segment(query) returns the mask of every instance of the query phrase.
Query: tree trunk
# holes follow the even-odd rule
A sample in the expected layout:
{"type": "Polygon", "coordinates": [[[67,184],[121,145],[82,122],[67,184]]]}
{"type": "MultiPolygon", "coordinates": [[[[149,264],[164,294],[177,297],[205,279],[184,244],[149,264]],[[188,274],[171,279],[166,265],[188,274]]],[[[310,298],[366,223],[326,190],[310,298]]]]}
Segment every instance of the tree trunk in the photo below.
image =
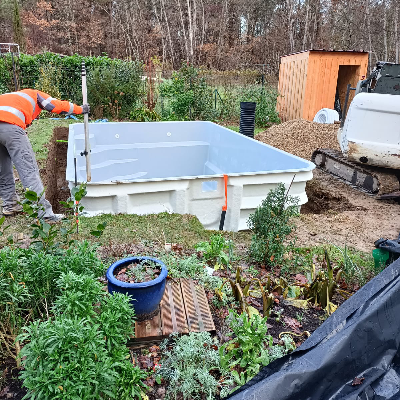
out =
{"type": "Polygon", "coordinates": [[[304,31],[303,42],[302,50],[306,50],[307,40],[308,31],[309,25],[310,4],[310,0],[306,0],[307,5],[306,6],[306,14],[304,31]]]}
{"type": "Polygon", "coordinates": [[[192,17],[192,12],[190,2],[190,0],[187,0],[187,6],[189,25],[189,36],[190,54],[190,61],[193,62],[193,36],[192,17]]]}
{"type": "Polygon", "coordinates": [[[186,29],[184,23],[183,14],[180,2],[180,0],[177,0],[178,7],[179,9],[181,24],[183,35],[184,42],[185,46],[186,56],[186,61],[189,61],[189,49],[187,37],[186,33],[186,29]]]}
{"type": "Polygon", "coordinates": [[[399,63],[399,47],[398,28],[398,12],[399,12],[398,8],[398,4],[396,2],[394,19],[395,43],[395,63],[399,63]]]}

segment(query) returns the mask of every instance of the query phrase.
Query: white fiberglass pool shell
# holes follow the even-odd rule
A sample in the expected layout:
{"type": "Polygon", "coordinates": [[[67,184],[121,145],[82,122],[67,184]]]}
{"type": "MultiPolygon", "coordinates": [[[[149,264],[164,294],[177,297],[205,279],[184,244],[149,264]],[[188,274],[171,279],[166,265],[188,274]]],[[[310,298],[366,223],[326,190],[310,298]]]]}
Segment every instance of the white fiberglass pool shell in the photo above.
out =
{"type": "MultiPolygon", "coordinates": [[[[218,229],[225,195],[223,174],[228,174],[227,209],[224,230],[235,231],[247,229],[247,218],[280,181],[288,187],[295,175],[289,194],[299,197],[299,204],[306,203],[305,183],[312,178],[313,163],[269,146],[211,122],[196,121],[192,122],[128,122],[94,123],[89,125],[92,181],[87,185],[87,196],[81,201],[89,215],[108,213],[146,214],[165,212],[196,215],[206,229],[218,229]]],[[[70,188],[75,185],[74,154],[77,160],[77,183],[86,182],[85,156],[81,155],[84,149],[84,133],[83,124],[71,124],[69,130],[67,169],[66,173],[70,188]]]]}

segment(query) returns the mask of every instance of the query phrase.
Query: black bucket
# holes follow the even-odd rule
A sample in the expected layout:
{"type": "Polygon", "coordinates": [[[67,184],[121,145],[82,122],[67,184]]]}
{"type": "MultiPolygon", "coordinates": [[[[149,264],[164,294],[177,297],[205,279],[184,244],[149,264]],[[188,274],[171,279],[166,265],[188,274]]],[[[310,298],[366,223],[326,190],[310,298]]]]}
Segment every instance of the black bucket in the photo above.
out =
{"type": "Polygon", "coordinates": [[[249,137],[254,138],[255,120],[255,116],[256,102],[241,102],[240,105],[241,110],[240,113],[240,133],[249,137]]]}

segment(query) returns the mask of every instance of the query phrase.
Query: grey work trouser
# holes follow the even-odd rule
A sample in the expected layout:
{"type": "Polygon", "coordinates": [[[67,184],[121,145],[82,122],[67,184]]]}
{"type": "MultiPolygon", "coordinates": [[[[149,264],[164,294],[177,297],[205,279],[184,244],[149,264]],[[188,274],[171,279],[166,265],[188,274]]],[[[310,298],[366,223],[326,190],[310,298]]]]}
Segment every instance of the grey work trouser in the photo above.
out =
{"type": "MultiPolygon", "coordinates": [[[[24,188],[28,188],[39,195],[44,191],[44,187],[40,177],[40,175],[33,150],[25,131],[20,127],[16,125],[0,122],[0,196],[3,201],[3,207],[11,207],[15,206],[20,197],[16,194],[13,170],[13,164],[15,165],[24,188]]],[[[44,215],[39,215],[39,217],[49,217],[53,215],[52,207],[43,194],[40,201],[44,208],[44,215]]]]}

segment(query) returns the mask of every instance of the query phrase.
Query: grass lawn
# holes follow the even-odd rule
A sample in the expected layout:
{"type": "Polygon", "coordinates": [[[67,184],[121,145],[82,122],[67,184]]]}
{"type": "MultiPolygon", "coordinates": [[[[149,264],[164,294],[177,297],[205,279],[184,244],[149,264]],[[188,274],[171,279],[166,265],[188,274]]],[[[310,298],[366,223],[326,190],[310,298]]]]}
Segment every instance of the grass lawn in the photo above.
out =
{"type": "Polygon", "coordinates": [[[38,163],[40,168],[44,166],[44,163],[47,159],[48,149],[47,145],[52,137],[54,127],[60,126],[65,127],[72,123],[76,123],[77,121],[72,119],[68,119],[54,120],[48,118],[44,119],[35,120],[32,124],[27,130],[28,136],[31,143],[34,151],[36,155],[36,159],[38,163]]]}

